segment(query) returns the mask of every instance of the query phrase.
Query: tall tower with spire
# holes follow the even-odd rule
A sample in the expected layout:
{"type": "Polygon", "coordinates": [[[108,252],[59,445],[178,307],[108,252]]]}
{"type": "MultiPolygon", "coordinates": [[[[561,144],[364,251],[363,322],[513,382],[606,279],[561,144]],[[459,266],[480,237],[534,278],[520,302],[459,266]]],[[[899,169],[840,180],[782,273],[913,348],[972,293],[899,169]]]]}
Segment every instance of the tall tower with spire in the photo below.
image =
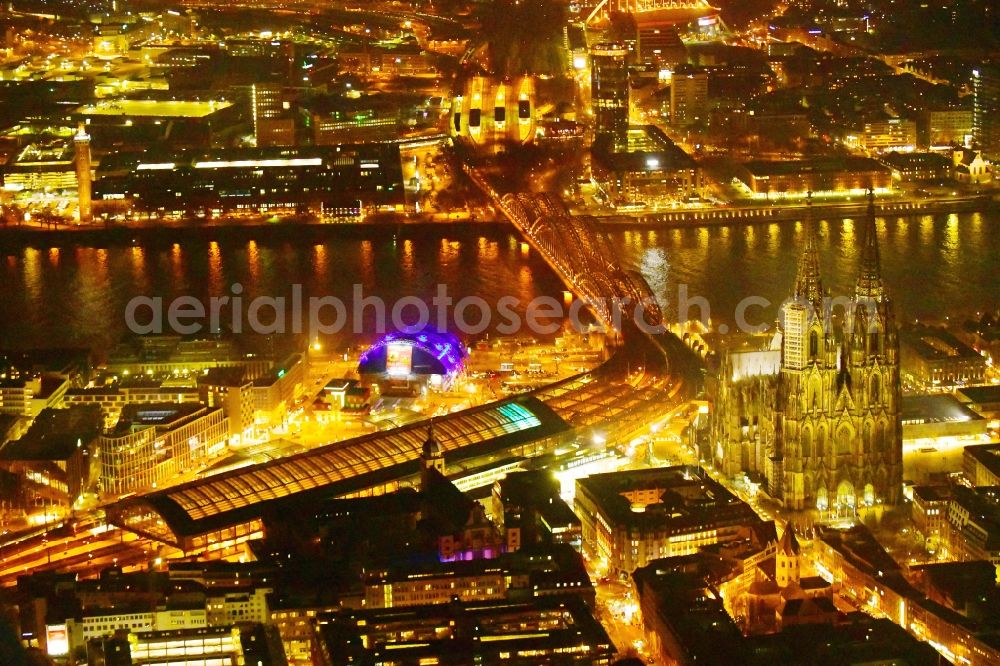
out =
{"type": "MultiPolygon", "coordinates": [[[[843,362],[837,407],[854,413],[854,428],[852,433],[838,431],[837,451],[856,457],[859,463],[853,482],[856,501],[863,503],[881,501],[896,503],[900,499],[902,478],[902,439],[899,355],[898,335],[893,306],[882,279],[873,192],[869,191],[869,206],[864,225],[859,270],[843,336],[843,362]]],[[[840,490],[849,490],[841,485],[840,490]]]]}
{"type": "Polygon", "coordinates": [[[806,507],[813,491],[812,479],[809,472],[823,461],[827,449],[818,438],[826,431],[821,427],[823,417],[829,410],[831,398],[829,387],[836,377],[838,364],[838,347],[828,311],[820,270],[816,225],[809,197],[807,204],[803,248],[798,262],[794,293],[782,308],[781,328],[782,350],[781,369],[778,380],[775,448],[769,482],[770,493],[782,496],[788,505],[797,508],[806,507]]]}
{"type": "Polygon", "coordinates": [[[820,271],[818,249],[810,196],[807,202],[806,219],[804,225],[804,245],[798,263],[794,293],[782,307],[782,370],[799,371],[822,360],[822,339],[827,335],[825,299],[820,271]]]}
{"type": "Polygon", "coordinates": [[[873,198],[871,194],[863,229],[860,266],[854,289],[845,306],[845,321],[839,333],[832,323],[820,273],[814,220],[809,209],[793,295],[782,307],[781,327],[782,339],[781,365],[777,383],[774,418],[775,435],[767,472],[769,492],[791,509],[813,508],[848,513],[866,505],[899,502],[902,482],[899,360],[897,331],[891,302],[882,280],[873,198]]]}

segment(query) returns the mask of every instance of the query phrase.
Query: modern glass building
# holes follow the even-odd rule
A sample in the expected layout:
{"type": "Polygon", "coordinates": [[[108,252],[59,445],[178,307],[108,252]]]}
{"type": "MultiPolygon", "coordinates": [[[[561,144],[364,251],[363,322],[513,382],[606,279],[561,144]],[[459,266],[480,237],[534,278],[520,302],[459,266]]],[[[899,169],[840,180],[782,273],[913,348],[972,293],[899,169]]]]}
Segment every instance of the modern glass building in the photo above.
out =
{"type": "Polygon", "coordinates": [[[614,43],[601,43],[592,47],[590,52],[592,69],[591,82],[592,105],[595,119],[595,139],[609,137],[616,150],[626,149],[629,120],[629,79],[626,58],[629,52],[625,45],[614,43]]]}

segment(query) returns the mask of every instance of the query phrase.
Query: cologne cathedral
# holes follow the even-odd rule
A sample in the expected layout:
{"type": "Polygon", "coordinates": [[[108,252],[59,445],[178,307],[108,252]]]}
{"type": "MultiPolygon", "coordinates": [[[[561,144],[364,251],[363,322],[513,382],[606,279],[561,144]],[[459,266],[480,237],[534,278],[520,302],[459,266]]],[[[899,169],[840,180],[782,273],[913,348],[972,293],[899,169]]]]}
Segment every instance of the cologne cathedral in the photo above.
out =
{"type": "Polygon", "coordinates": [[[758,362],[753,372],[734,372],[734,356],[727,354],[722,358],[713,432],[715,464],[730,478],[742,472],[759,481],[771,496],[793,511],[813,508],[849,513],[863,506],[899,503],[902,489],[902,458],[898,337],[892,304],[882,281],[873,202],[871,198],[862,233],[861,261],[852,296],[834,299],[823,289],[814,224],[810,214],[792,297],[782,305],[777,334],[769,351],[756,353],[770,356],[771,362],[758,362]]]}

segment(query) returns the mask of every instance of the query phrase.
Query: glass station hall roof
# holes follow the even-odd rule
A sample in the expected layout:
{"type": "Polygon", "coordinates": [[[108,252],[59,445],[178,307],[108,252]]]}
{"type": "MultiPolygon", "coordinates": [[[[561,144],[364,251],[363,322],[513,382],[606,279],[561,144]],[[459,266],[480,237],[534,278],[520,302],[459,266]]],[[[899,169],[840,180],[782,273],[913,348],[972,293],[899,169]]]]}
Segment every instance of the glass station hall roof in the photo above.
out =
{"type": "MultiPolygon", "coordinates": [[[[176,543],[179,537],[198,535],[244,522],[260,515],[259,504],[309,491],[327,492],[331,495],[345,494],[416,472],[429,422],[423,422],[328,445],[301,454],[187,483],[176,487],[124,500],[108,507],[109,521],[129,529],[140,528],[133,517],[145,514],[151,536],[176,543]]],[[[449,460],[459,460],[539,440],[568,429],[569,425],[542,402],[530,395],[459,412],[434,420],[434,435],[449,460]]]]}

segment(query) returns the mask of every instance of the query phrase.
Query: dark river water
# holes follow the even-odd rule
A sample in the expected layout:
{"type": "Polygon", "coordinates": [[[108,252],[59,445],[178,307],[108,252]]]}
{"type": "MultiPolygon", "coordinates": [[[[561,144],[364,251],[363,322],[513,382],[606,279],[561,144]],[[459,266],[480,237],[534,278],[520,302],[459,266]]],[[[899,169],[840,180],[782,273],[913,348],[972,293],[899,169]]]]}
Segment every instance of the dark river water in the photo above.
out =
{"type": "MultiPolygon", "coordinates": [[[[292,285],[301,285],[303,297],[332,295],[344,300],[350,309],[355,284],[361,285],[364,295],[378,295],[390,304],[407,295],[429,300],[443,283],[454,300],[478,295],[491,305],[503,296],[514,296],[522,305],[543,294],[562,302],[562,283],[535,252],[525,252],[513,231],[493,230],[483,234],[473,231],[447,236],[429,232],[398,240],[382,233],[370,240],[338,239],[322,243],[286,241],[186,241],[176,244],[95,247],[75,246],[0,249],[0,347],[82,345],[104,350],[126,334],[125,306],[136,296],[161,296],[165,301],[185,294],[206,302],[213,296],[232,294],[232,284],[240,283],[246,301],[261,295],[290,297],[292,285]]],[[[761,296],[773,304],[758,311],[760,320],[774,320],[778,303],[790,293],[803,231],[800,223],[757,226],[614,232],[612,238],[626,262],[642,272],[670,313],[675,313],[679,290],[709,299],[713,321],[732,322],[738,303],[747,296],[761,296]]],[[[1000,299],[1000,218],[978,214],[878,220],[884,278],[903,318],[945,318],[998,307],[1000,299]]],[[[818,222],[822,269],[826,284],[835,295],[851,288],[857,267],[860,221],[818,222]]]]}
{"type": "MultiPolygon", "coordinates": [[[[675,314],[679,291],[686,285],[688,296],[703,295],[709,302],[713,321],[732,322],[737,304],[747,296],[761,296],[775,305],[765,309],[762,318],[773,320],[777,313],[777,303],[791,295],[803,233],[801,222],[747,227],[722,227],[616,233],[617,244],[625,260],[642,272],[669,313],[675,314]]],[[[934,319],[973,315],[979,310],[1000,308],[1000,215],[970,214],[878,219],[878,227],[883,278],[897,308],[897,319],[934,319]]],[[[817,221],[821,268],[824,284],[834,296],[851,294],[857,272],[862,231],[862,220],[817,221]]]]}

